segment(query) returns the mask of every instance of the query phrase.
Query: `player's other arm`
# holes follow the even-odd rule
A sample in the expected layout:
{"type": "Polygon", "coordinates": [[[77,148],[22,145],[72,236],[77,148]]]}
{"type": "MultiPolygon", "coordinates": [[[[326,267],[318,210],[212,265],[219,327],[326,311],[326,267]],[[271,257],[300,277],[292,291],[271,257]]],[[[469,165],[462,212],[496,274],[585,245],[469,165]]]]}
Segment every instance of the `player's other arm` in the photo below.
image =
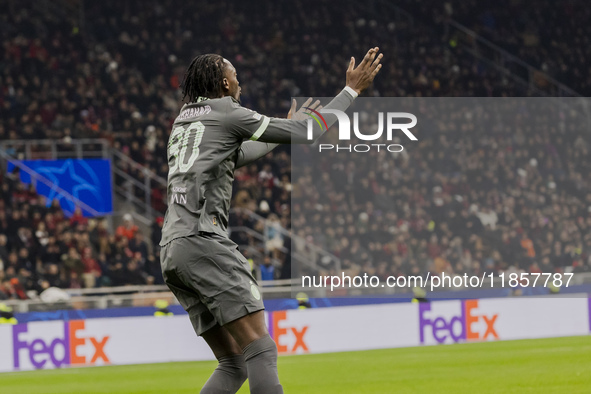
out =
{"type": "MultiPolygon", "coordinates": [[[[307,118],[301,119],[284,119],[267,117],[243,108],[236,103],[232,103],[226,118],[229,128],[238,134],[243,138],[261,142],[285,144],[294,143],[312,143],[324,133],[318,124],[313,124],[313,132],[312,139],[308,138],[307,118]]],[[[369,86],[381,68],[382,53],[378,55],[378,47],[369,50],[360,65],[355,68],[355,59],[352,57],[347,71],[346,86],[325,108],[345,111],[357,96],[361,92],[369,86]]],[[[335,116],[328,114],[325,118],[329,127],[337,120],[335,116]]]]}
{"type": "Polygon", "coordinates": [[[279,144],[261,142],[257,141],[245,141],[241,146],[238,152],[238,156],[236,162],[236,168],[242,167],[249,164],[254,161],[264,156],[278,146],[279,144]]]}

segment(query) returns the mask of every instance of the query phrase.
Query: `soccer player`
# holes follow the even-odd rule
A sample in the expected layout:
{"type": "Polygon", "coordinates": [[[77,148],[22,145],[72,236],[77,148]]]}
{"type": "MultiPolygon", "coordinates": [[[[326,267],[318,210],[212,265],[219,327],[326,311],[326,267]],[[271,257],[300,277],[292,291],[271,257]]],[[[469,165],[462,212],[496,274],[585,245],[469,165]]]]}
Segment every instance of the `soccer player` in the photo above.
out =
{"type": "MultiPolygon", "coordinates": [[[[271,118],[242,107],[239,103],[241,90],[235,69],[229,61],[216,54],[196,56],[189,66],[183,82],[183,101],[186,97],[189,103],[183,106],[173,125],[167,148],[169,169],[168,178],[168,194],[169,204],[162,230],[161,264],[164,280],[188,313],[196,333],[203,337],[212,350],[219,363],[200,393],[235,393],[248,377],[251,394],[283,393],[277,374],[277,347],[269,335],[265,324],[261,294],[247,261],[226,233],[234,170],[265,155],[279,144],[311,143],[323,133],[317,125],[313,126],[313,140],[307,140],[307,126],[306,105],[310,105],[311,98],[297,112],[295,99],[286,119],[271,118]]],[[[357,68],[352,57],[346,73],[346,87],[324,108],[345,111],[359,93],[368,87],[380,70],[382,56],[376,47],[369,50],[357,68]]],[[[325,116],[327,123],[334,123],[337,117],[325,116]]]]}

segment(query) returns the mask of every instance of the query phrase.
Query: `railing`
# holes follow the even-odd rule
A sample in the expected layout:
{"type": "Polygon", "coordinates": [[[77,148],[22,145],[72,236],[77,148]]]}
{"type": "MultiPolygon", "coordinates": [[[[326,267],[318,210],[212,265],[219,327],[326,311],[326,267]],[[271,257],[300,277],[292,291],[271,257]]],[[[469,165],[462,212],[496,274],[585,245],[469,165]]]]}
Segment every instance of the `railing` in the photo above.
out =
{"type": "MultiPolygon", "coordinates": [[[[332,268],[337,271],[341,271],[341,262],[340,258],[320,247],[309,242],[303,238],[280,226],[276,226],[275,228],[284,238],[290,238],[295,242],[299,242],[306,245],[311,251],[319,256],[318,260],[324,258],[330,262],[326,265],[328,266],[332,264],[332,268]]],[[[267,253],[267,242],[269,239],[265,236],[267,228],[272,225],[270,225],[268,220],[245,208],[232,208],[229,213],[240,215],[245,214],[251,218],[265,224],[265,229],[262,234],[248,228],[247,232],[256,238],[264,242],[263,248],[267,253]]],[[[317,261],[310,261],[307,257],[300,254],[293,248],[289,251],[285,246],[279,249],[282,253],[291,253],[291,257],[303,265],[318,271],[318,266],[317,261]]],[[[240,231],[246,231],[245,228],[240,228],[240,231]]],[[[236,231],[236,227],[234,227],[230,230],[236,231]]]]}
{"type": "Polygon", "coordinates": [[[145,215],[148,219],[152,220],[161,214],[152,207],[152,190],[154,186],[163,188],[165,191],[167,186],[167,181],[146,167],[136,162],[116,149],[110,149],[113,166],[112,165],[114,177],[119,177],[125,182],[122,187],[116,179],[115,186],[116,192],[123,196],[126,200],[134,205],[138,211],[145,215]],[[143,183],[131,176],[124,170],[124,167],[131,168],[142,174],[143,178],[143,183]],[[134,191],[136,187],[144,197],[140,199],[134,191]]]}
{"type": "MultiPolygon", "coordinates": [[[[452,19],[447,19],[445,24],[444,38],[449,39],[454,38],[457,44],[461,44],[466,51],[481,60],[501,70],[508,75],[542,96],[571,97],[582,97],[577,92],[536,68],[482,37],[472,30],[452,19]],[[536,82],[543,81],[549,86],[545,89],[541,88],[536,82]]],[[[393,18],[398,19],[403,17],[413,25],[415,17],[392,2],[387,0],[378,0],[379,12],[383,13],[385,8],[392,13],[393,18]]],[[[376,3],[370,2],[373,6],[368,9],[375,13],[376,3]]],[[[368,7],[360,4],[359,7],[368,7]]]]}
{"type": "MultiPolygon", "coordinates": [[[[33,311],[50,311],[62,309],[101,309],[123,307],[146,306],[152,306],[156,300],[164,299],[172,304],[179,304],[166,285],[143,285],[84,289],[63,289],[63,299],[53,302],[45,302],[40,299],[16,300],[7,300],[1,301],[11,307],[17,312],[23,313],[33,311]]],[[[300,279],[286,279],[288,280],[260,281],[261,290],[266,299],[281,298],[292,298],[295,293],[302,291],[306,292],[309,297],[323,297],[330,296],[330,291],[325,288],[318,288],[312,289],[302,287],[300,279]]],[[[338,288],[338,296],[377,296],[382,297],[401,296],[408,297],[413,291],[409,280],[409,286],[392,288],[370,288],[342,287],[338,288]]],[[[568,286],[591,284],[591,273],[576,273],[568,286]]],[[[438,287],[436,291],[429,292],[428,297],[434,299],[438,299],[438,293],[452,290],[457,291],[474,289],[467,287],[438,287]]],[[[565,297],[580,296],[580,294],[565,293],[565,297]]],[[[494,288],[500,288],[500,284],[496,280],[494,288]]],[[[426,283],[424,288],[429,289],[430,283],[426,283]]],[[[544,287],[542,283],[538,283],[538,288],[544,287]]]]}
{"type": "Polygon", "coordinates": [[[57,140],[53,139],[31,140],[4,140],[0,141],[0,149],[17,158],[23,160],[52,159],[75,158],[79,159],[92,158],[109,158],[109,144],[107,140],[101,139],[75,139],[67,140],[61,139],[57,140]]]}
{"type": "Polygon", "coordinates": [[[479,59],[487,61],[490,64],[494,65],[521,80],[531,89],[545,96],[564,97],[581,97],[581,95],[572,89],[503,49],[484,38],[475,32],[454,20],[447,21],[448,37],[457,37],[458,42],[464,44],[464,49],[479,59]],[[547,88],[542,88],[540,82],[546,84],[547,88]]]}
{"type": "Polygon", "coordinates": [[[577,111],[587,116],[587,131],[591,133],[591,108],[589,100],[567,86],[487,40],[473,31],[453,20],[449,20],[446,25],[448,38],[454,36],[459,43],[463,45],[463,49],[481,61],[495,68],[514,80],[527,87],[529,91],[543,97],[545,96],[555,98],[556,104],[577,111]],[[558,100],[557,98],[571,98],[567,100],[558,100]]]}
{"type": "Polygon", "coordinates": [[[165,187],[167,186],[167,180],[161,177],[146,167],[136,162],[116,149],[112,149],[111,154],[116,158],[124,162],[131,167],[137,170],[142,172],[145,176],[151,178],[154,182],[159,184],[165,187]]]}
{"type": "MultiPolygon", "coordinates": [[[[179,304],[166,285],[141,285],[139,286],[128,286],[82,289],[63,289],[61,299],[51,302],[46,302],[39,298],[23,300],[4,300],[3,303],[13,308],[15,312],[23,313],[33,311],[48,311],[62,309],[101,309],[121,307],[152,306],[156,300],[164,299],[172,304],[179,304]]],[[[297,286],[294,280],[279,280],[275,281],[264,281],[260,282],[262,292],[267,299],[274,298],[291,298],[292,286],[297,286]]]]}

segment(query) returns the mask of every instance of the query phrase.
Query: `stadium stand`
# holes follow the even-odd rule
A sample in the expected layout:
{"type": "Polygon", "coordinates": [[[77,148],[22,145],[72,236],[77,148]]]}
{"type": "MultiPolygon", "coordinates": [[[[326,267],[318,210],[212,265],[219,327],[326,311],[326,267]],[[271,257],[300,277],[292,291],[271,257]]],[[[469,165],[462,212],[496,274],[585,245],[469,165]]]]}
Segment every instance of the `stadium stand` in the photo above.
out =
{"type": "MultiPolygon", "coordinates": [[[[583,66],[588,58],[588,33],[559,24],[543,5],[519,26],[502,26],[502,6],[490,11],[475,2],[464,2],[449,9],[422,0],[420,7],[406,7],[417,19],[403,15],[395,18],[374,8],[374,19],[354,18],[356,3],[334,7],[327,1],[302,1],[283,6],[268,1],[253,13],[248,2],[232,2],[106,1],[87,3],[84,27],[47,9],[23,8],[10,1],[0,5],[2,52],[0,64],[0,139],[59,139],[102,138],[136,162],[166,178],[166,140],[180,103],[178,87],[188,61],[197,53],[220,52],[235,64],[244,87],[243,105],[269,115],[286,116],[291,96],[330,96],[343,86],[343,71],[350,55],[359,54],[378,41],[390,64],[369,94],[377,96],[529,96],[535,93],[458,47],[452,46],[435,23],[446,13],[468,24],[504,48],[582,92],[588,92],[590,82],[583,66]],[[525,43],[538,40],[535,46],[510,41],[519,32],[525,43]],[[560,54],[565,64],[549,63],[560,54]],[[575,50],[568,40],[578,42],[575,50]],[[479,18],[470,17],[477,9],[479,18]]],[[[407,160],[425,159],[425,169],[468,168],[476,160],[480,169],[493,166],[502,151],[515,151],[514,160],[529,162],[533,152],[546,148],[555,158],[544,171],[528,166],[535,181],[522,187],[507,163],[493,178],[508,195],[515,195],[509,212],[503,210],[507,202],[487,192],[485,183],[466,175],[456,180],[433,170],[429,177],[401,176],[395,191],[376,179],[368,182],[371,193],[357,195],[341,219],[345,225],[335,226],[326,239],[315,238],[309,226],[298,227],[300,239],[312,240],[341,259],[346,269],[386,276],[432,272],[465,273],[511,269],[551,272],[559,270],[591,271],[591,220],[586,205],[591,205],[590,172],[578,158],[588,155],[588,141],[567,141],[549,133],[538,138],[507,141],[478,158],[468,155],[471,140],[456,157],[440,157],[429,144],[422,147],[407,160]],[[537,186],[554,182],[562,192],[557,199],[535,210],[527,210],[526,193],[513,193],[525,189],[534,196],[546,197],[550,191],[537,186]],[[402,209],[409,198],[422,204],[412,204],[404,215],[394,210],[375,220],[384,201],[402,209]],[[347,235],[358,237],[362,230],[368,246],[346,241],[347,235]],[[554,228],[526,224],[539,219],[552,220],[554,228]],[[562,182],[552,178],[554,169],[567,172],[562,182]],[[460,193],[462,204],[449,197],[460,193]],[[373,201],[361,201],[365,196],[373,196],[373,201]]],[[[0,204],[0,298],[26,298],[28,290],[41,291],[50,286],[67,288],[162,283],[157,244],[161,218],[152,225],[151,235],[133,231],[131,222],[112,234],[103,219],[65,218],[57,205],[46,208],[44,200],[17,180],[17,174],[0,174],[2,184],[0,204]]],[[[282,279],[291,277],[289,258],[278,250],[292,245],[289,237],[273,228],[290,229],[292,197],[296,203],[307,197],[300,186],[291,184],[290,150],[281,146],[263,159],[236,172],[233,206],[252,210],[266,221],[235,213],[230,224],[267,232],[267,247],[278,266],[272,275],[282,279]]],[[[156,185],[152,191],[152,208],[165,212],[164,190],[156,185]]],[[[583,1],[564,3],[564,13],[582,19],[589,11],[578,12],[583,1]]],[[[304,242],[293,242],[293,248],[315,260],[318,255],[304,242]]],[[[231,235],[238,243],[254,245],[253,238],[240,232],[231,235]]],[[[141,180],[143,172],[129,165],[128,174],[141,180]]],[[[371,164],[360,161],[356,171],[371,172],[371,164]]]]}
{"type": "MultiPolygon", "coordinates": [[[[309,236],[317,244],[342,259],[342,267],[351,275],[405,276],[433,273],[480,275],[495,272],[589,272],[591,245],[591,197],[588,178],[590,168],[584,159],[589,153],[589,142],[584,133],[578,132],[586,123],[587,115],[573,111],[560,126],[556,120],[563,111],[549,100],[536,102],[539,106],[519,104],[519,100],[487,101],[481,113],[459,104],[455,110],[447,101],[443,111],[437,111],[443,100],[429,102],[429,114],[442,126],[430,125],[430,131],[438,136],[421,139],[403,155],[379,153],[345,154],[331,150],[322,154],[294,154],[294,161],[303,162],[294,179],[292,213],[293,228],[302,236],[309,236]],[[524,125],[518,128],[492,127],[493,122],[480,122],[479,117],[499,115],[497,111],[503,112],[503,123],[524,125]],[[453,127],[459,113],[462,117],[462,127],[453,127]],[[472,121],[464,119],[469,110],[472,121]]],[[[351,144],[367,142],[351,140],[351,144]]]]}
{"type": "Polygon", "coordinates": [[[525,1],[517,0],[503,0],[490,4],[474,1],[451,2],[444,3],[427,0],[422,0],[419,7],[424,15],[430,13],[440,19],[450,17],[470,28],[487,39],[561,82],[574,88],[578,92],[586,96],[591,93],[591,79],[588,66],[591,59],[590,42],[591,32],[590,27],[585,23],[591,16],[587,2],[579,0],[556,2],[544,0],[536,2],[535,9],[531,9],[525,1]]]}

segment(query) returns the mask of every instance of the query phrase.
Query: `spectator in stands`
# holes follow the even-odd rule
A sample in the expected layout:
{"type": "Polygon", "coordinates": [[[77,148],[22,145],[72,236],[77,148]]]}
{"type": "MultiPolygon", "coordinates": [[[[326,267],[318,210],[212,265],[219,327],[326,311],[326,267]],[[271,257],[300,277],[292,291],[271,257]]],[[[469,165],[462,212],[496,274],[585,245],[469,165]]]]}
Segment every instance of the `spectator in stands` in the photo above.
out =
{"type": "Polygon", "coordinates": [[[144,285],[148,283],[147,276],[144,272],[141,271],[140,266],[141,257],[137,253],[127,264],[124,278],[125,284],[130,285],[144,285]]]}
{"type": "Polygon", "coordinates": [[[261,280],[265,281],[270,280],[274,280],[275,278],[275,268],[269,255],[266,255],[263,260],[263,262],[260,266],[261,280]]]}
{"type": "Polygon", "coordinates": [[[69,220],[71,225],[69,226],[74,227],[78,225],[86,226],[88,223],[88,219],[84,217],[82,211],[77,205],[74,212],[72,215],[69,220]]]}
{"type": "MultiPolygon", "coordinates": [[[[287,240],[280,241],[278,223],[289,230],[291,215],[307,219],[293,225],[298,236],[293,247],[313,264],[321,261],[314,243],[340,257],[347,269],[373,271],[382,275],[435,270],[478,273],[487,270],[506,270],[515,264],[523,269],[560,271],[571,268],[582,272],[590,268],[591,244],[585,238],[590,228],[589,137],[565,138],[562,131],[524,111],[519,115],[525,130],[509,134],[500,131],[485,135],[469,130],[444,130],[436,143],[421,142],[419,147],[399,158],[378,160],[372,155],[347,164],[328,154],[325,162],[314,163],[313,170],[330,169],[327,179],[316,179],[313,172],[291,179],[290,148],[278,148],[261,161],[236,171],[235,206],[246,207],[268,218],[270,226],[245,214],[231,215],[232,224],[260,230],[265,228],[273,258],[282,262],[281,278],[291,272],[289,259],[277,251],[287,240]],[[353,180],[365,174],[369,179],[357,190],[353,180]],[[317,234],[318,229],[334,229],[333,234],[317,234]],[[324,191],[321,200],[313,192],[324,191]]],[[[0,139],[49,139],[104,138],[160,176],[167,176],[166,145],[169,126],[178,114],[179,59],[192,58],[196,47],[213,52],[220,35],[215,27],[204,32],[193,18],[179,19],[173,30],[166,21],[179,12],[215,26],[228,2],[221,1],[203,9],[197,3],[147,0],[134,4],[107,0],[87,5],[86,33],[76,33],[69,22],[51,16],[51,10],[0,5],[0,40],[0,139]],[[152,26],[147,33],[135,31],[138,25],[152,26]]],[[[371,94],[382,96],[529,96],[531,92],[458,47],[451,47],[445,32],[416,21],[392,20],[388,12],[361,19],[349,3],[336,8],[322,2],[300,1],[288,9],[269,3],[253,16],[247,3],[233,4],[232,12],[251,16],[221,36],[234,44],[226,48],[227,56],[250,76],[243,103],[270,115],[284,113],[292,95],[327,96],[338,89],[340,81],[332,75],[332,65],[342,63],[340,42],[348,42],[352,51],[365,46],[364,38],[371,37],[383,42],[382,49],[393,56],[389,77],[377,81],[371,94]],[[296,37],[311,37],[293,42],[287,37],[277,38],[273,24],[260,23],[270,15],[286,15],[286,27],[296,37]],[[316,13],[326,16],[319,27],[306,15],[312,4],[316,13]],[[322,50],[309,42],[325,42],[322,50]]],[[[20,297],[43,279],[64,286],[80,286],[80,271],[66,265],[74,263],[89,245],[94,259],[104,262],[103,279],[115,285],[128,284],[127,273],[142,277],[126,267],[134,257],[137,227],[128,213],[113,237],[104,220],[92,225],[78,212],[67,220],[56,199],[48,209],[32,188],[21,183],[19,168],[0,176],[0,255],[4,268],[0,270],[0,297],[20,297]]],[[[591,57],[588,19],[590,7],[582,0],[559,3],[544,0],[536,4],[536,14],[520,2],[504,0],[494,6],[470,0],[448,7],[432,0],[402,1],[397,4],[427,21],[457,18],[506,49],[587,94],[591,89],[590,73],[585,71],[591,57]],[[527,17],[527,24],[512,24],[506,15],[527,17]]],[[[140,273],[155,274],[162,219],[158,218],[150,234],[155,253],[145,252],[136,263],[140,273]]],[[[165,191],[154,186],[152,197],[154,209],[163,211],[165,191]]],[[[240,244],[263,248],[245,233],[233,233],[231,238],[240,244]]],[[[121,166],[131,176],[143,182],[143,172],[132,166],[121,166]]],[[[572,132],[578,128],[565,117],[564,130],[572,132]]],[[[131,185],[132,195],[144,193],[131,185]]],[[[535,85],[543,88],[543,78],[538,78],[535,85]]]]}
{"type": "Polygon", "coordinates": [[[96,287],[96,285],[102,274],[102,270],[96,259],[92,258],[92,249],[89,247],[85,247],[83,252],[82,261],[84,268],[82,276],[84,283],[84,288],[92,288],[96,287]]]}
{"type": "Polygon", "coordinates": [[[281,224],[277,215],[275,214],[271,214],[268,219],[265,225],[265,229],[264,234],[267,241],[266,246],[267,250],[272,253],[275,258],[278,254],[283,246],[283,236],[281,232],[281,224]]]}
{"type": "Polygon", "coordinates": [[[134,237],[130,240],[129,244],[129,248],[132,252],[136,253],[140,253],[143,260],[147,260],[149,252],[147,243],[144,240],[143,235],[140,231],[136,231],[134,237]]]}
{"type": "Polygon", "coordinates": [[[45,269],[45,273],[44,273],[43,277],[48,283],[50,287],[67,288],[67,284],[69,284],[65,281],[64,274],[60,273],[59,268],[57,264],[48,264],[45,269]]]}
{"type": "Polygon", "coordinates": [[[69,247],[67,254],[62,255],[62,260],[65,270],[65,274],[67,278],[72,278],[72,274],[75,274],[76,281],[84,271],[85,268],[79,253],[75,247],[69,247]]]}
{"type": "Polygon", "coordinates": [[[12,295],[11,299],[12,298],[23,300],[27,299],[26,290],[22,283],[20,282],[19,277],[12,277],[12,279],[10,279],[10,284],[7,289],[10,293],[8,293],[12,295]]]}
{"type": "Polygon", "coordinates": [[[104,282],[108,286],[121,286],[127,284],[126,277],[126,272],[124,268],[123,261],[121,255],[117,255],[110,259],[109,260],[108,269],[106,275],[108,279],[104,282]]]}
{"type": "Polygon", "coordinates": [[[39,223],[35,232],[35,236],[40,246],[43,247],[47,246],[47,245],[49,241],[49,234],[43,221],[39,221],[39,223]]]}
{"type": "Polygon", "coordinates": [[[16,298],[14,292],[11,281],[4,277],[4,272],[0,272],[0,300],[8,299],[12,298],[16,298]]]}
{"type": "Polygon", "coordinates": [[[133,218],[131,214],[128,213],[123,216],[123,224],[117,227],[116,231],[116,235],[121,237],[125,237],[129,241],[134,238],[135,234],[138,230],[138,226],[134,224],[133,218]]]}

